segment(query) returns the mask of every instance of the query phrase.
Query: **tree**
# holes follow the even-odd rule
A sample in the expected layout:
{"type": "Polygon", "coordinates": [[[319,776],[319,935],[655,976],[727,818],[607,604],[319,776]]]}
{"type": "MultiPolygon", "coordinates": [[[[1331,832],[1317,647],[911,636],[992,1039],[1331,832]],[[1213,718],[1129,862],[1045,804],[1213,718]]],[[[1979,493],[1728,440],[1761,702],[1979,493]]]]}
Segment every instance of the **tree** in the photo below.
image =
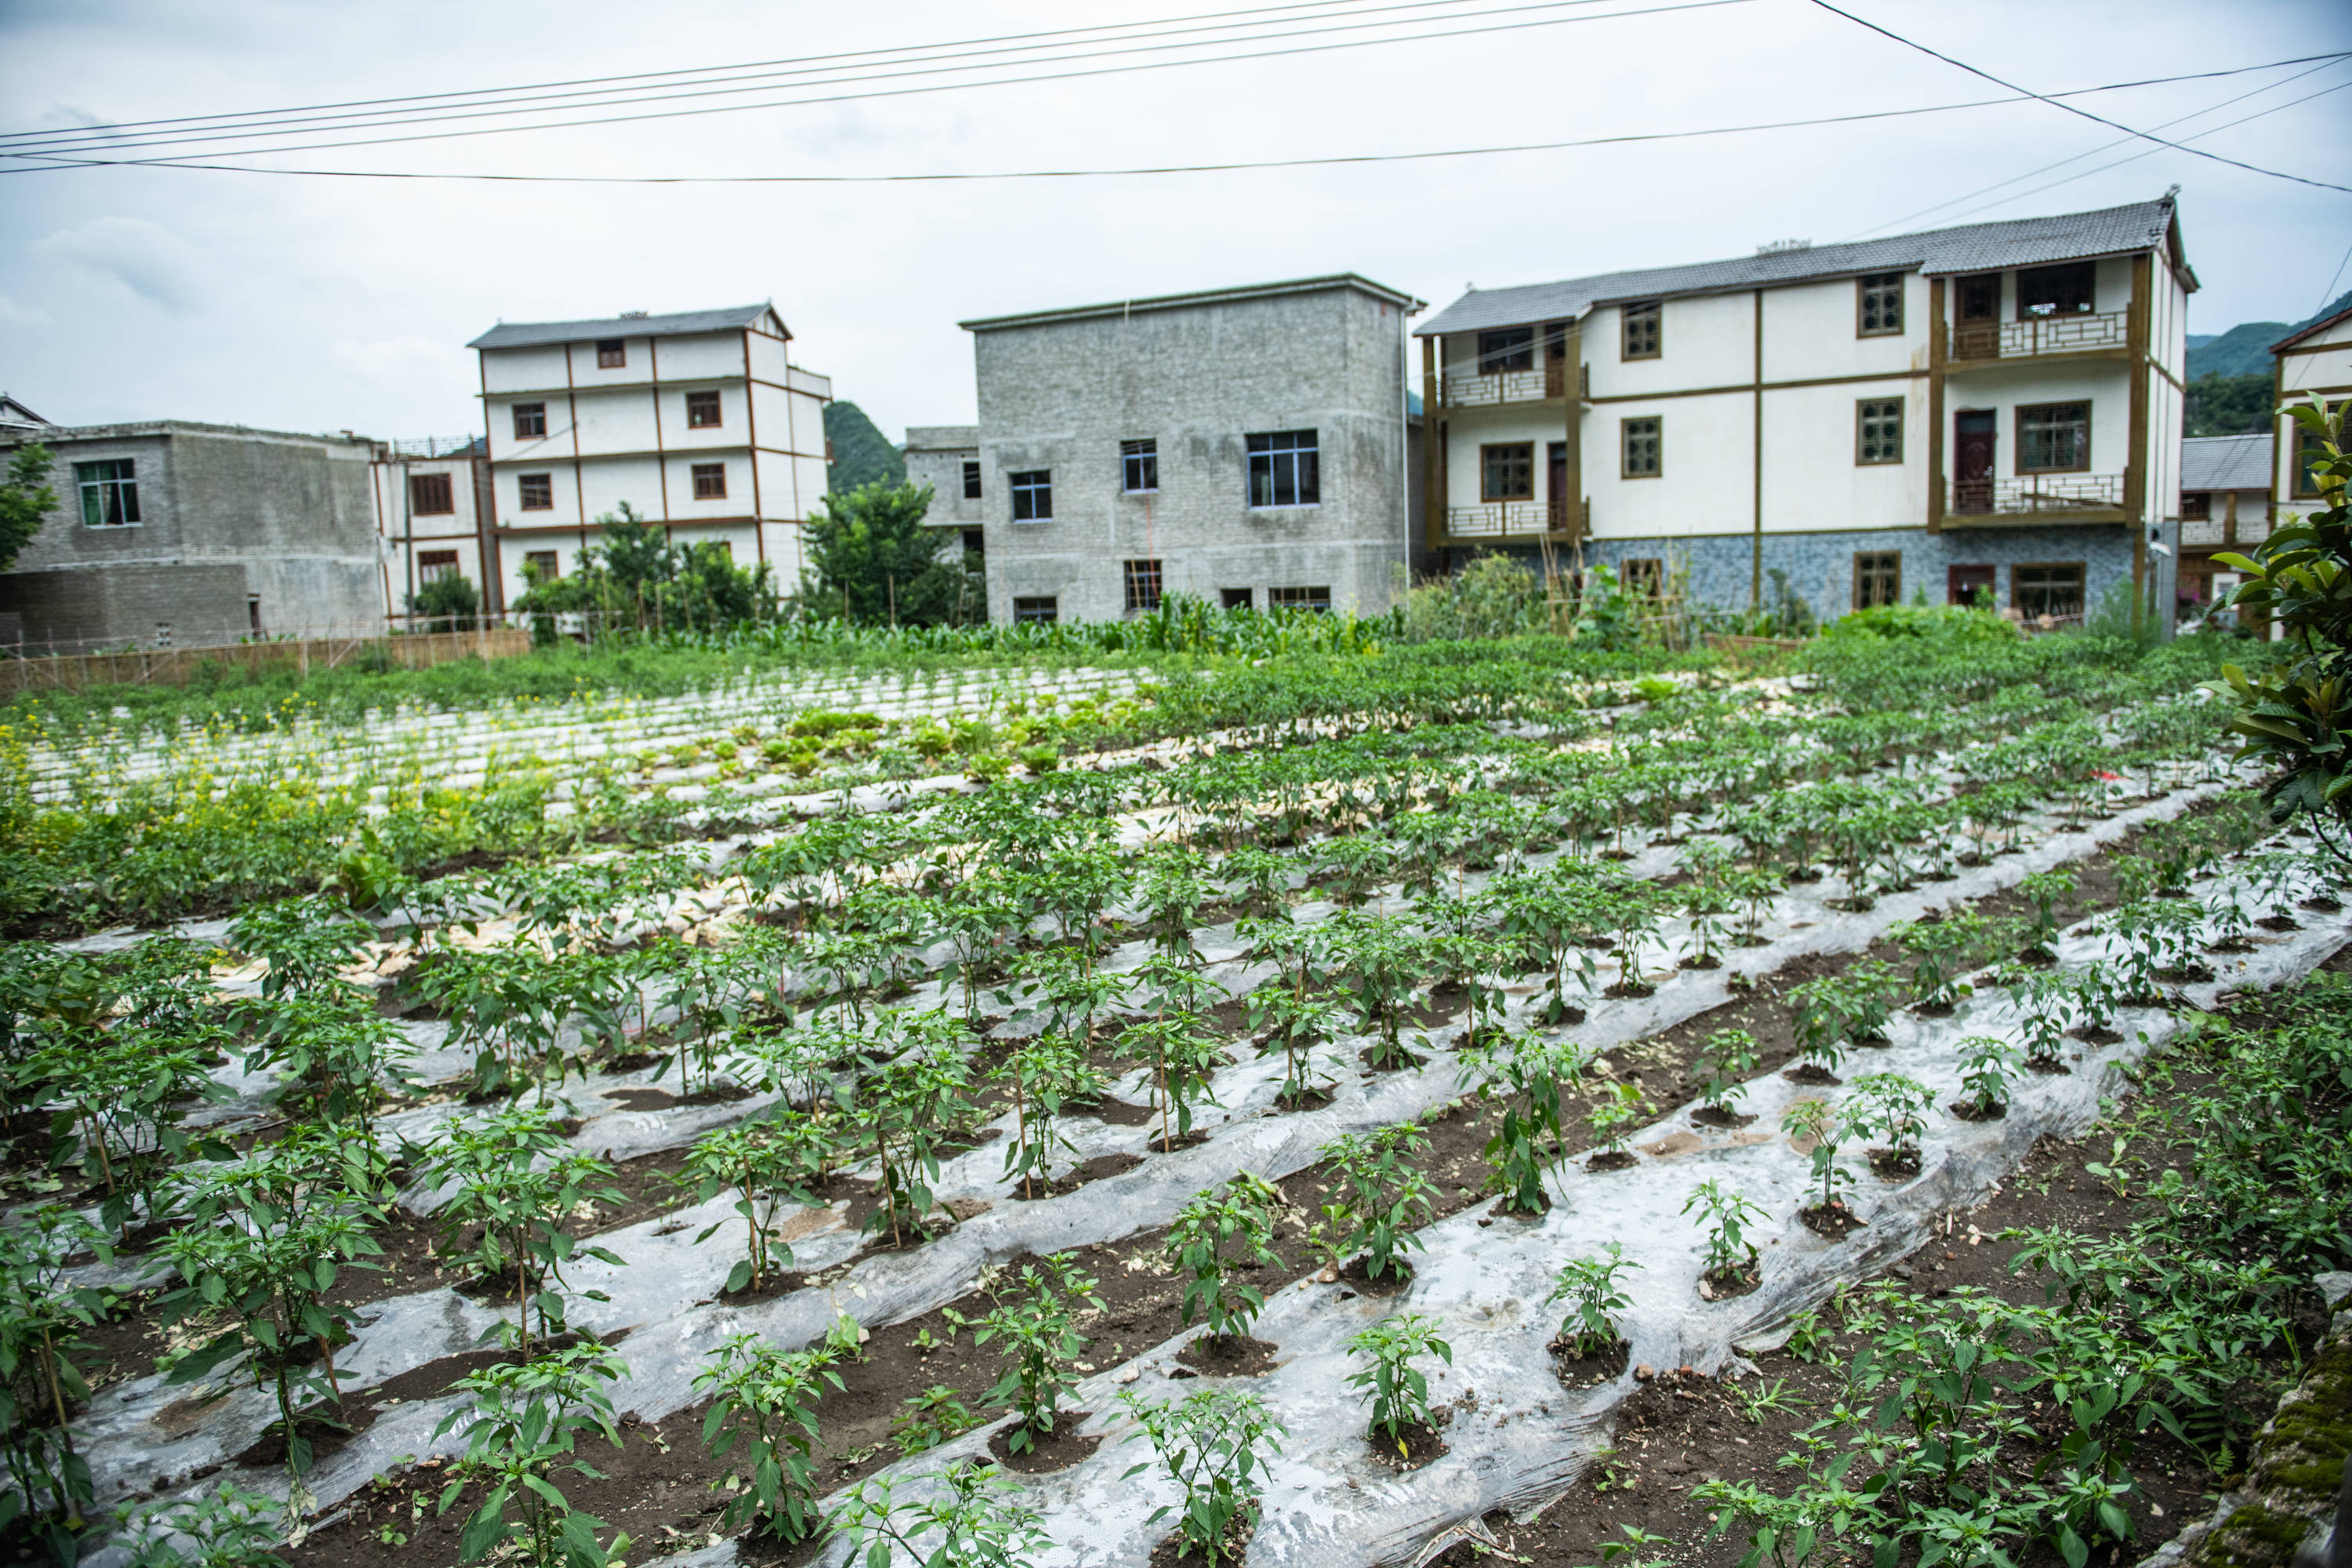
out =
{"type": "Polygon", "coordinates": [[[408,596],[409,612],[422,623],[417,629],[436,632],[471,629],[479,609],[479,595],[470,580],[452,570],[428,581],[408,596]]]}
{"type": "Polygon", "coordinates": [[[2216,562],[2246,575],[2228,605],[2268,617],[2284,635],[2281,658],[2253,672],[2228,664],[2217,690],[2234,693],[2239,709],[2229,728],[2247,740],[2242,754],[2273,764],[2279,770],[2263,792],[2275,821],[2305,813],[2338,856],[2352,864],[2352,843],[2333,834],[2352,835],[2352,507],[2347,504],[2352,461],[2344,449],[2347,404],[2331,411],[2316,397],[2311,405],[2290,409],[2302,447],[2298,457],[2318,498],[2314,510],[2277,528],[2248,554],[2218,553],[2216,562]]]}
{"type": "Polygon", "coordinates": [[[923,525],[933,494],[930,487],[876,482],[831,495],[807,525],[805,538],[811,570],[802,598],[814,611],[859,621],[908,624],[955,624],[980,617],[985,599],[968,580],[978,574],[969,555],[941,556],[942,531],[923,525]]]}
{"type": "Polygon", "coordinates": [[[598,518],[604,538],[582,551],[578,566],[569,577],[544,578],[527,566],[528,591],[514,602],[516,610],[545,617],[565,612],[596,616],[602,629],[626,626],[640,630],[688,629],[709,630],[766,618],[773,610],[774,594],[766,564],[750,570],[736,564],[724,543],[709,542],[682,546],[670,544],[662,528],[641,518],[628,502],[622,502],[617,512],[598,518]]]}
{"type": "Polygon", "coordinates": [[[2188,384],[2185,409],[2185,435],[2193,437],[2219,437],[2267,431],[2272,413],[2272,375],[2267,370],[2242,375],[2204,374],[2188,384]]]}
{"type": "Polygon", "coordinates": [[[11,569],[16,558],[38,532],[47,513],[59,507],[58,497],[47,481],[53,466],[53,456],[45,446],[36,443],[18,447],[10,458],[6,477],[0,483],[0,573],[11,569]]]}

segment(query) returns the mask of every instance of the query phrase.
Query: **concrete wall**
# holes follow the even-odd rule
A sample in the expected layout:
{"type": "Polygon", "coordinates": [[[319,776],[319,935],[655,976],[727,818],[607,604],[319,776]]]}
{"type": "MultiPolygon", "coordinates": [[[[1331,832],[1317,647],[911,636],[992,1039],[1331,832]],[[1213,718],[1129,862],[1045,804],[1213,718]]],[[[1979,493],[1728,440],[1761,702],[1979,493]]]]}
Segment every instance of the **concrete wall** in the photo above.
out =
{"type": "Polygon", "coordinates": [[[947,531],[940,542],[941,552],[960,552],[963,546],[960,531],[982,528],[985,521],[983,499],[966,497],[963,478],[963,463],[980,458],[978,426],[908,426],[904,454],[908,481],[918,486],[929,485],[934,492],[923,523],[947,531]]]}
{"type": "Polygon", "coordinates": [[[363,634],[382,627],[384,603],[371,468],[374,448],[369,441],[168,422],[44,430],[39,436],[58,459],[51,481],[62,503],[0,584],[0,609],[19,614],[25,641],[79,647],[232,641],[250,634],[256,596],[263,633],[363,634]],[[83,525],[75,465],[123,458],[132,462],[142,519],[137,524],[91,528],[83,525]]]}
{"type": "Polygon", "coordinates": [[[1349,285],[976,330],[983,521],[992,619],[1010,619],[1014,597],[1055,597],[1062,620],[1117,618],[1125,613],[1123,562],[1161,561],[1165,591],[1199,594],[1215,603],[1223,589],[1246,589],[1261,609],[1274,588],[1328,588],[1334,609],[1384,610],[1407,552],[1402,313],[1397,306],[1349,285]],[[1321,501],[1312,506],[1255,510],[1246,503],[1246,435],[1307,429],[1318,431],[1321,501]],[[1014,523],[1007,474],[1038,469],[1053,473],[1054,519],[1014,523]],[[1146,438],[1158,442],[1159,489],[1149,496],[1121,493],[1121,441],[1146,438]]]}

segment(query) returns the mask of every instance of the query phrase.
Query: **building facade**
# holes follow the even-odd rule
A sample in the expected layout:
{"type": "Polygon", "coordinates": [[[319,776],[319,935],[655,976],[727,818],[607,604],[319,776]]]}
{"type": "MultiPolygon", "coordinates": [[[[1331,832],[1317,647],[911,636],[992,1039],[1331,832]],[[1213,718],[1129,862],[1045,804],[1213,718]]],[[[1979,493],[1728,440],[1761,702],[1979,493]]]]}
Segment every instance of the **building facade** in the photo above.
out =
{"type": "Polygon", "coordinates": [[[1388,605],[1407,554],[1405,327],[1421,301],[1350,273],[1286,282],[967,321],[974,343],[980,418],[971,447],[940,447],[940,462],[955,461],[959,506],[977,506],[992,621],[1109,619],[1155,609],[1164,594],[1185,593],[1216,605],[1379,611],[1388,605]],[[976,497],[965,480],[964,462],[978,464],[976,497]]]}
{"type": "Polygon", "coordinates": [[[446,575],[462,576],[475,586],[478,604],[488,609],[497,570],[497,546],[493,536],[491,480],[484,437],[474,436],[404,440],[378,444],[371,471],[371,492],[377,522],[385,612],[393,626],[404,625],[420,588],[446,575]]]}
{"type": "Polygon", "coordinates": [[[2215,552],[2247,548],[2269,536],[2274,444],[2272,435],[2256,433],[2227,437],[2185,438],[2182,443],[2179,600],[2182,615],[2199,615],[2238,579],[2235,574],[2212,563],[2215,552]]]}
{"type": "Polygon", "coordinates": [[[976,426],[908,426],[904,456],[908,484],[931,487],[932,495],[923,525],[940,531],[940,547],[942,552],[961,551],[985,555],[985,537],[979,431],[976,426]]]}
{"type": "Polygon", "coordinates": [[[544,574],[573,571],[583,548],[596,542],[600,521],[625,504],[678,544],[723,543],[740,565],[765,563],[787,591],[798,582],[803,563],[802,527],[827,490],[822,412],[831,396],[830,380],[790,363],[791,334],[772,305],[565,322],[502,323],[467,345],[478,351],[486,417],[492,570],[488,607],[500,610],[526,590],[525,563],[544,574]]]}
{"type": "Polygon", "coordinates": [[[2168,625],[2174,601],[2186,296],[2195,289],[2171,196],[2127,207],[1823,247],[1790,242],[1745,258],[1470,292],[1420,327],[1430,478],[1422,529],[1432,554],[1455,561],[1481,550],[1549,547],[1682,590],[1693,602],[1739,608],[1793,593],[1824,617],[1924,593],[1930,602],[1973,602],[1981,594],[2028,618],[2074,619],[2121,583],[2168,625]]]}
{"type": "Polygon", "coordinates": [[[2332,409],[2352,398],[2352,309],[2301,330],[2273,346],[2274,380],[2273,407],[2277,410],[2273,465],[2275,510],[2280,516],[2301,515],[2317,509],[2318,494],[2309,464],[2317,439],[2296,424],[2285,410],[2320,399],[2332,409]]]}
{"type": "Polygon", "coordinates": [[[77,427],[13,426],[0,432],[0,463],[17,446],[37,441],[54,455],[51,483],[61,502],[0,583],[1,636],[28,654],[83,652],[131,647],[222,646],[261,636],[378,636],[384,627],[384,602],[369,472],[375,445],[362,437],[282,433],[174,420],[77,427]]]}

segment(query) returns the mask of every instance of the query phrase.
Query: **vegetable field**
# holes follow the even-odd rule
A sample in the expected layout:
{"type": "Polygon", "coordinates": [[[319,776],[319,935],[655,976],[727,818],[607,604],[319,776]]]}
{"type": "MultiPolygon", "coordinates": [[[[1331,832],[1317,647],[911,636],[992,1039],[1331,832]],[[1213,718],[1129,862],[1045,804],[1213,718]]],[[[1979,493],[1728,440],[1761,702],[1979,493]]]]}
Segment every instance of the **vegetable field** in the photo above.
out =
{"type": "MultiPolygon", "coordinates": [[[[12,1543],[58,1563],[381,1564],[1409,1563],[1500,1547],[1494,1531],[1607,1475],[1622,1413],[1664,1373],[1727,1388],[2014,1179],[2044,1140],[2082,1136],[2234,998],[2306,994],[2352,932],[2337,861],[2266,817],[2223,742],[2206,649],[2015,637],[1969,618],[1919,637],[1829,639],[1777,674],[1541,641],[1276,653],[1167,670],[1007,668],[742,680],[696,693],[217,724],[19,726],[6,738],[12,942],[0,956],[0,1041],[8,1100],[1,1349],[12,1543]]],[[[1708,1481],[1706,1537],[1614,1539],[1624,1563],[1803,1561],[2084,1563],[2142,1540],[2146,1457],[2240,1442],[2246,1398],[2302,1352],[2294,1271],[2352,1262],[2326,1208],[2291,1248],[2250,1231],[2188,1263],[2171,1329],[2085,1292],[2017,1331],[2001,1378],[2058,1425],[1978,1428],[1969,1395],[1944,1426],[1870,1383],[1785,1484],[1708,1481]]],[[[1881,1303],[1877,1364],[1904,1385],[1952,1336],[1881,1303]]],[[[2079,1238],[2032,1253],[2054,1279],[2096,1270],[2079,1238]]],[[[2274,1114],[2338,1115],[2325,1084],[2274,1114]]],[[[2323,1206],[2342,1169],[2299,1178],[2323,1206]]]]}

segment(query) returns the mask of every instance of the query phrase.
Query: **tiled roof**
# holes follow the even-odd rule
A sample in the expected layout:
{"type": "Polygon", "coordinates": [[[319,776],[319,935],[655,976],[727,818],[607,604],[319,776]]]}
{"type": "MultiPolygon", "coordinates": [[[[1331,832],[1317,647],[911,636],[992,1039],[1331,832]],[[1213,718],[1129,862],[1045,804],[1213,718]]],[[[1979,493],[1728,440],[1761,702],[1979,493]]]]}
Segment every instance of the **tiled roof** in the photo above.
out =
{"type": "Polygon", "coordinates": [[[2268,433],[2256,433],[2225,437],[2184,438],[2182,445],[2180,489],[2184,491],[2269,489],[2273,484],[2273,437],[2268,433]]]}
{"type": "Polygon", "coordinates": [[[1307,279],[1122,300],[963,321],[958,325],[974,332],[1058,321],[1118,316],[1153,310],[1181,309],[1348,288],[1358,289],[1409,313],[1421,310],[1425,302],[1351,272],[1307,279]]]}
{"type": "Polygon", "coordinates": [[[467,345],[478,349],[527,346],[583,342],[617,337],[676,336],[751,327],[773,308],[769,303],[750,306],[657,315],[629,316],[598,320],[531,323],[500,323],[467,345]]]}
{"type": "Polygon", "coordinates": [[[1580,318],[1595,305],[1783,284],[1875,272],[1918,270],[1930,275],[1983,271],[2139,251],[2163,246],[2175,209],[2169,197],[2094,212],[1988,223],[1870,240],[1774,251],[1740,258],[1613,273],[1513,288],[1472,290],[1416,329],[1417,336],[1580,318]]]}

